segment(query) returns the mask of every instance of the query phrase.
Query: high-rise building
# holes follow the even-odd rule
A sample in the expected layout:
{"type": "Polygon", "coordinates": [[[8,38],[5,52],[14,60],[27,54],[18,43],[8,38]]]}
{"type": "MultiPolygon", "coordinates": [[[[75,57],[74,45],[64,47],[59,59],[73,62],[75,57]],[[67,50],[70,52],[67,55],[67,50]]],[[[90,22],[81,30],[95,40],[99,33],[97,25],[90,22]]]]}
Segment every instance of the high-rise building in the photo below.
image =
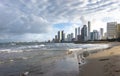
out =
{"type": "Polygon", "coordinates": [[[81,40],[83,41],[87,41],[87,27],[88,26],[84,25],[81,30],[81,40]]]}
{"type": "Polygon", "coordinates": [[[106,41],[107,37],[107,33],[105,32],[103,36],[103,40],[104,38],[106,41]]]}
{"type": "Polygon", "coordinates": [[[61,42],[61,33],[62,32],[58,31],[58,42],[61,42]]]}
{"type": "Polygon", "coordinates": [[[110,22],[108,23],[107,24],[107,37],[108,39],[112,39],[117,38],[117,22],[110,22]]]}
{"type": "Polygon", "coordinates": [[[88,22],[88,40],[91,40],[91,36],[89,35],[91,35],[90,30],[91,32],[91,24],[89,20],[88,22]]]}
{"type": "Polygon", "coordinates": [[[119,38],[120,40],[120,24],[117,24],[117,38],[119,38]]]}
{"type": "Polygon", "coordinates": [[[69,33],[67,36],[67,41],[71,41],[71,37],[70,39],[71,35],[69,33]]]}
{"type": "Polygon", "coordinates": [[[55,35],[55,42],[58,42],[58,37],[59,36],[55,35]]]}
{"type": "Polygon", "coordinates": [[[73,38],[73,33],[69,34],[67,36],[67,41],[70,41],[71,42],[73,38]]]}
{"type": "Polygon", "coordinates": [[[97,30],[93,30],[93,35],[92,40],[99,40],[99,32],[97,30]]]}
{"type": "Polygon", "coordinates": [[[79,26],[78,29],[77,41],[80,41],[81,37],[81,33],[80,28],[79,26]]]}
{"type": "Polygon", "coordinates": [[[62,36],[61,41],[63,42],[65,40],[65,36],[64,31],[61,31],[61,38],[62,36]]]}
{"type": "Polygon", "coordinates": [[[78,36],[77,32],[77,28],[75,28],[75,38],[77,42],[77,34],[78,36]]]}
{"type": "Polygon", "coordinates": [[[72,42],[73,37],[73,33],[71,33],[70,38],[72,42]]]}
{"type": "Polygon", "coordinates": [[[103,28],[100,28],[100,39],[103,39],[103,35],[104,31],[103,33],[103,28]]]}
{"type": "Polygon", "coordinates": [[[78,35],[80,35],[80,31],[81,33],[80,28],[80,27],[78,27],[78,35]]]}

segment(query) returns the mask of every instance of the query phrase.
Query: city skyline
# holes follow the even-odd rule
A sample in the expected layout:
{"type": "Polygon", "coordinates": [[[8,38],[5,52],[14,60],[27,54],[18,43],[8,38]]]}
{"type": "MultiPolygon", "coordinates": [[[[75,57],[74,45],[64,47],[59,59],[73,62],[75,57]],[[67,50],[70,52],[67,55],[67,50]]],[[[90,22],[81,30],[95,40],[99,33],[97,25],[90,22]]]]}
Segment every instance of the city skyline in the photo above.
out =
{"type": "Polygon", "coordinates": [[[84,42],[99,41],[104,41],[115,40],[119,40],[120,38],[120,23],[114,22],[107,22],[107,24],[106,22],[107,26],[106,30],[108,31],[104,32],[105,29],[104,28],[100,28],[98,31],[97,29],[91,30],[91,26],[92,26],[90,21],[89,20],[87,25],[83,25],[83,27],[76,27],[74,28],[74,32],[70,33],[66,35],[66,31],[65,33],[64,30],[60,31],[58,31],[58,35],[55,35],[55,39],[54,37],[53,40],[48,41],[51,42],[56,42],[54,43],[58,42],[56,43],[60,42],[58,43],[67,42],[84,42]]]}
{"type": "Polygon", "coordinates": [[[70,34],[74,32],[76,27],[78,28],[78,27],[82,28],[82,26],[87,24],[89,20],[91,23],[91,31],[95,29],[98,30],[101,28],[104,28],[104,32],[106,32],[107,22],[120,22],[120,1],[118,0],[78,0],[74,1],[68,0],[30,0],[29,1],[25,0],[16,0],[18,1],[12,0],[13,1],[7,0],[1,0],[0,3],[0,42],[4,42],[21,41],[42,41],[51,40],[59,30],[65,30],[63,31],[67,34],[70,34]]]}

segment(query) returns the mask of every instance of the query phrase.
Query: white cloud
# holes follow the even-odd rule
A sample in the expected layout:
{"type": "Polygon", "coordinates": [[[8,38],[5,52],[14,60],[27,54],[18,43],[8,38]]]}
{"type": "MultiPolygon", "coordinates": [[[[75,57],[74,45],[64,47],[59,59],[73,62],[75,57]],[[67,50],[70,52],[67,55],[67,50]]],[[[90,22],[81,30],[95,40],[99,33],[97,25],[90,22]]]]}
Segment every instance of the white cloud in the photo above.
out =
{"type": "MultiPolygon", "coordinates": [[[[57,29],[54,28],[53,25],[54,24],[69,22],[75,24],[75,25],[68,26],[66,27],[70,29],[66,32],[73,32],[75,27],[78,27],[77,23],[80,23],[81,25],[81,21],[84,25],[89,20],[92,22],[93,26],[98,28],[99,27],[105,27],[105,23],[108,21],[120,21],[120,14],[119,16],[120,10],[120,1],[118,0],[1,0],[0,3],[0,35],[2,36],[0,39],[5,40],[3,39],[9,40],[10,36],[12,40],[24,40],[30,39],[28,40],[32,40],[34,39],[32,37],[36,36],[37,37],[33,40],[38,39],[41,38],[40,40],[41,40],[45,39],[42,37],[47,36],[46,40],[53,37],[54,34],[57,33],[57,29]],[[19,38],[22,37],[23,37],[23,39],[19,38]]],[[[80,24],[79,26],[81,26],[80,24]]],[[[66,31],[66,28],[65,29],[66,31]]]]}

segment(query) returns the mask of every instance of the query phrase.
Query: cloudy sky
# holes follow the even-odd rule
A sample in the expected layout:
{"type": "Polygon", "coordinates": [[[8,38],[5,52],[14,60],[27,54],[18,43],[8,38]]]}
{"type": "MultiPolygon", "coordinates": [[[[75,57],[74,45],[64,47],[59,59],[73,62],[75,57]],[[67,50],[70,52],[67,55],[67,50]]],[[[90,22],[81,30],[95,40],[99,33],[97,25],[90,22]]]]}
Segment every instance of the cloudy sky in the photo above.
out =
{"type": "Polygon", "coordinates": [[[72,31],[74,34],[74,28],[79,26],[82,27],[82,25],[86,24],[88,22],[86,21],[91,21],[91,26],[92,30],[95,29],[99,30],[99,28],[103,27],[105,31],[106,29],[106,24],[107,22],[116,21],[119,23],[120,23],[120,1],[118,0],[0,0],[0,42],[13,41],[33,41],[37,40],[40,41],[44,41],[50,39],[52,39],[57,32],[57,31],[62,30],[63,30],[67,33],[71,33],[72,31]]]}

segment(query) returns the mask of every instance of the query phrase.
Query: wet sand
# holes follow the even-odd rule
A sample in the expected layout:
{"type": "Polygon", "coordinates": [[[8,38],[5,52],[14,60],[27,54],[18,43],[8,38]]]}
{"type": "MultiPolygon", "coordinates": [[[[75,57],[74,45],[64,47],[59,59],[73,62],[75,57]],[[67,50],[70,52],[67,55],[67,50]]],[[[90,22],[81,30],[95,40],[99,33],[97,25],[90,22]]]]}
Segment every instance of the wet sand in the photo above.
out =
{"type": "Polygon", "coordinates": [[[104,50],[97,53],[92,54],[86,58],[87,60],[87,64],[82,66],[81,68],[82,68],[80,75],[81,76],[120,76],[120,46],[115,46],[109,49],[104,50]]]}

